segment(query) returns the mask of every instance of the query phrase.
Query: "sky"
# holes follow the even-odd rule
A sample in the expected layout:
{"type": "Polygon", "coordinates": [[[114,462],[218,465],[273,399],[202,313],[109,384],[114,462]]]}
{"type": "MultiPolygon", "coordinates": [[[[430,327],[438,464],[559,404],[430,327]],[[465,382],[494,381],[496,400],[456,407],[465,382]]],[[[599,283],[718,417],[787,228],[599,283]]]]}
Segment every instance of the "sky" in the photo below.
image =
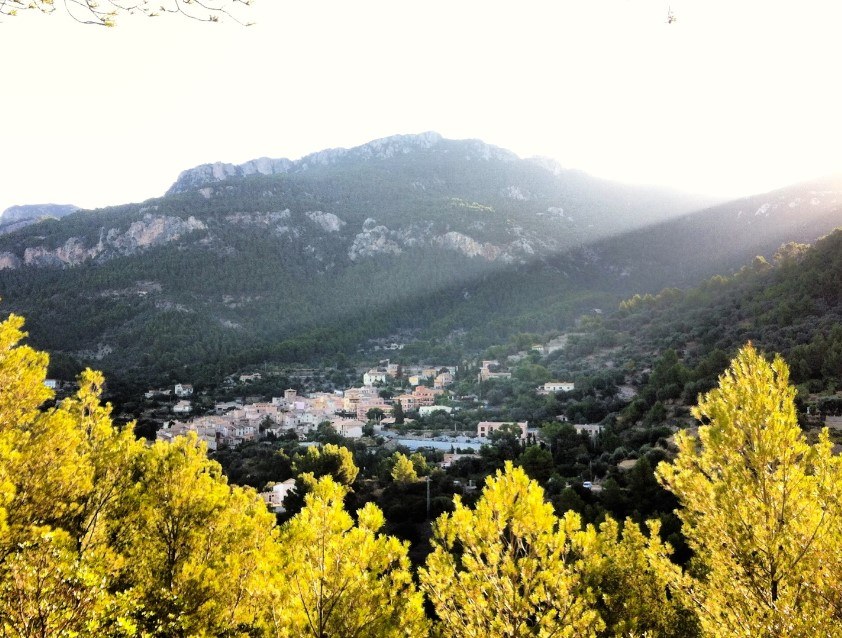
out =
{"type": "Polygon", "coordinates": [[[69,203],[88,208],[138,201],[162,195],[183,169],[214,161],[240,163],[260,156],[296,158],[325,148],[355,146],[380,137],[434,130],[451,139],[478,138],[526,157],[537,155],[555,158],[562,166],[625,182],[664,185],[700,194],[730,197],[754,193],[842,170],[842,87],[838,66],[842,58],[842,3],[836,1],[716,0],[440,1],[259,0],[244,14],[254,25],[200,23],[176,17],[120,19],[114,29],[78,24],[58,10],[50,16],[29,14],[0,20],[0,114],[0,211],[13,204],[69,203]]]}

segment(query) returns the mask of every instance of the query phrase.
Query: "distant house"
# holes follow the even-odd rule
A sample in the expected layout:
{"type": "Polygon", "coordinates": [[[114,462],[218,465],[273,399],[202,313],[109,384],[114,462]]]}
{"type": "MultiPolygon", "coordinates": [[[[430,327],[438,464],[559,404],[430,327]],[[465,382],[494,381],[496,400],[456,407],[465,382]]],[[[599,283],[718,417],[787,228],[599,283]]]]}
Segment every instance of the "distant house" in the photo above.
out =
{"type": "Polygon", "coordinates": [[[243,374],[239,376],[239,380],[243,383],[253,381],[260,380],[262,377],[261,373],[253,373],[251,374],[243,374]]]}
{"type": "Polygon", "coordinates": [[[402,394],[395,397],[395,401],[399,402],[403,411],[406,412],[415,410],[420,407],[419,404],[419,398],[413,394],[402,394]]]}
{"type": "Polygon", "coordinates": [[[573,426],[577,433],[578,434],[588,434],[592,438],[596,438],[603,430],[604,426],[597,424],[574,424],[573,426]]]}
{"type": "Polygon", "coordinates": [[[295,489],[295,479],[289,479],[280,483],[276,483],[267,490],[259,494],[264,501],[273,512],[280,513],[284,513],[283,502],[287,494],[295,489]]]}
{"type": "Polygon", "coordinates": [[[187,414],[192,411],[192,407],[190,401],[185,400],[181,400],[174,405],[172,409],[173,413],[180,414],[187,414]]]}
{"type": "Polygon", "coordinates": [[[423,417],[424,416],[428,416],[436,412],[444,412],[448,414],[452,412],[453,408],[449,406],[437,405],[431,406],[422,406],[418,408],[419,415],[423,417]]]}
{"type": "Polygon", "coordinates": [[[363,426],[365,425],[362,421],[355,419],[340,419],[332,422],[332,425],[338,434],[347,438],[359,438],[363,436],[363,426]]]}
{"type": "Polygon", "coordinates": [[[379,397],[374,398],[368,398],[359,401],[356,406],[356,418],[364,422],[368,420],[368,411],[375,408],[382,410],[384,414],[391,414],[393,410],[393,404],[391,401],[387,401],[379,397]]]}
{"type": "Polygon", "coordinates": [[[399,401],[404,412],[411,411],[426,406],[433,406],[437,396],[442,395],[444,391],[441,389],[428,388],[425,386],[416,386],[411,394],[402,394],[394,398],[399,401]]]}
{"type": "Polygon", "coordinates": [[[56,390],[58,388],[59,382],[55,379],[45,379],[43,383],[48,388],[52,390],[56,390]]]}
{"type": "Polygon", "coordinates": [[[505,425],[516,425],[521,431],[520,440],[526,440],[528,433],[528,422],[504,422],[482,421],[477,424],[477,436],[480,438],[487,438],[491,432],[495,431],[505,425]]]}
{"type": "Polygon", "coordinates": [[[478,381],[480,382],[492,379],[506,379],[511,378],[511,373],[505,372],[500,372],[492,371],[491,368],[500,366],[498,360],[483,360],[480,371],[478,375],[478,381]]]}
{"type": "Polygon", "coordinates": [[[443,453],[443,460],[439,464],[440,467],[444,469],[450,468],[453,464],[462,459],[469,458],[482,458],[477,454],[470,454],[448,453],[443,453]]]}
{"type": "Polygon", "coordinates": [[[551,381],[546,383],[542,387],[542,391],[545,393],[568,392],[575,390],[575,385],[573,382],[559,381],[551,381]]]}
{"type": "Polygon", "coordinates": [[[371,369],[363,375],[363,384],[366,386],[372,386],[378,383],[385,384],[388,376],[386,371],[374,369],[371,369]]]}
{"type": "Polygon", "coordinates": [[[453,375],[449,372],[443,372],[435,377],[434,382],[434,388],[443,388],[452,384],[453,382],[453,375]]]}
{"type": "Polygon", "coordinates": [[[187,397],[193,395],[193,386],[190,384],[176,384],[174,387],[174,391],[177,397],[187,397]]]}

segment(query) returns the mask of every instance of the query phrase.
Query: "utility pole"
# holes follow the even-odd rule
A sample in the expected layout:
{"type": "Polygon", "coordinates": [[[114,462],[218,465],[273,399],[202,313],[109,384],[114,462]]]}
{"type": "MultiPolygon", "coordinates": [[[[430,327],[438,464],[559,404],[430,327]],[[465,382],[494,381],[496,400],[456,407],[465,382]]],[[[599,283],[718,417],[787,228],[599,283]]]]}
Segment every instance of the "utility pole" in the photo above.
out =
{"type": "Polygon", "coordinates": [[[429,521],[430,517],[431,504],[430,495],[430,476],[426,476],[426,508],[427,518],[429,521]]]}

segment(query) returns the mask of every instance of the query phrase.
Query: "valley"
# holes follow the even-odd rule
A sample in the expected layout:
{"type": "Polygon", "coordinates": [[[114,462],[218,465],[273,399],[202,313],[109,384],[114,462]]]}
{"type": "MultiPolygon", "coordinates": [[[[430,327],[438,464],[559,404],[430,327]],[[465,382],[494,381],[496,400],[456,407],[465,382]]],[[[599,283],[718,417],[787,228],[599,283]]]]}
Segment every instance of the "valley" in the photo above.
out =
{"type": "MultiPolygon", "coordinates": [[[[437,556],[436,525],[463,507],[481,507],[494,483],[519,470],[550,508],[585,526],[625,519],[625,529],[653,525],[649,543],[668,543],[671,566],[688,566],[694,551],[675,492],[655,475],[679,457],[685,436],[699,432],[696,403],[724,381],[720,375],[734,357],[754,356],[745,343],[785,355],[797,387],[792,415],[806,440],[837,450],[842,442],[842,351],[841,242],[840,180],[826,179],[693,211],[694,203],[670,193],[637,192],[575,175],[474,142],[454,142],[429,135],[381,140],[351,151],[331,151],[298,161],[262,160],[240,166],[216,165],[185,171],[163,199],[37,221],[0,237],[0,289],[5,309],[26,314],[32,343],[50,351],[48,388],[56,391],[55,409],[64,410],[89,389],[89,372],[72,381],[85,365],[106,370],[105,396],[114,404],[113,423],[150,452],[195,447],[220,479],[248,489],[284,531],[300,524],[321,489],[335,481],[343,495],[339,508],[379,511],[385,533],[405,546],[407,565],[420,574],[437,556]]],[[[660,635],[699,635],[694,615],[678,606],[687,621],[660,635]]]]}

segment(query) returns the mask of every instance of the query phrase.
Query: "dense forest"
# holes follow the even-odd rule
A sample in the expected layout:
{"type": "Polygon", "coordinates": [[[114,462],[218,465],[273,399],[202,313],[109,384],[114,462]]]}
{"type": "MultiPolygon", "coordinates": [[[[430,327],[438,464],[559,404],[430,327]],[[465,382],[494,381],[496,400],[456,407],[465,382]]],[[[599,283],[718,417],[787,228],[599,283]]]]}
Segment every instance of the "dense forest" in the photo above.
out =
{"type": "MultiPolygon", "coordinates": [[[[382,532],[384,514],[373,502],[350,508],[358,469],[351,456],[327,445],[299,460],[301,509],[280,526],[251,488],[232,486],[193,437],[151,445],[112,425],[109,406],[99,403],[103,376],[87,370],[75,395],[55,404],[45,384],[48,356],[21,344],[23,320],[13,315],[0,325],[0,456],[2,547],[0,578],[0,624],[9,636],[480,636],[838,636],[842,630],[842,563],[836,550],[842,538],[842,511],[837,494],[842,485],[842,457],[833,454],[827,432],[809,444],[799,428],[788,367],[779,356],[770,362],[749,345],[741,349],[713,390],[702,396],[692,415],[702,422],[697,434],[679,433],[675,458],[657,466],[657,481],[674,496],[691,560],[672,561],[672,548],[660,538],[659,521],[585,524],[577,513],[555,508],[524,468],[505,461],[470,503],[457,495],[434,523],[430,552],[421,566],[411,567],[408,544],[382,532]]],[[[397,487],[418,482],[413,460],[397,457],[390,475],[397,487]]]]}

